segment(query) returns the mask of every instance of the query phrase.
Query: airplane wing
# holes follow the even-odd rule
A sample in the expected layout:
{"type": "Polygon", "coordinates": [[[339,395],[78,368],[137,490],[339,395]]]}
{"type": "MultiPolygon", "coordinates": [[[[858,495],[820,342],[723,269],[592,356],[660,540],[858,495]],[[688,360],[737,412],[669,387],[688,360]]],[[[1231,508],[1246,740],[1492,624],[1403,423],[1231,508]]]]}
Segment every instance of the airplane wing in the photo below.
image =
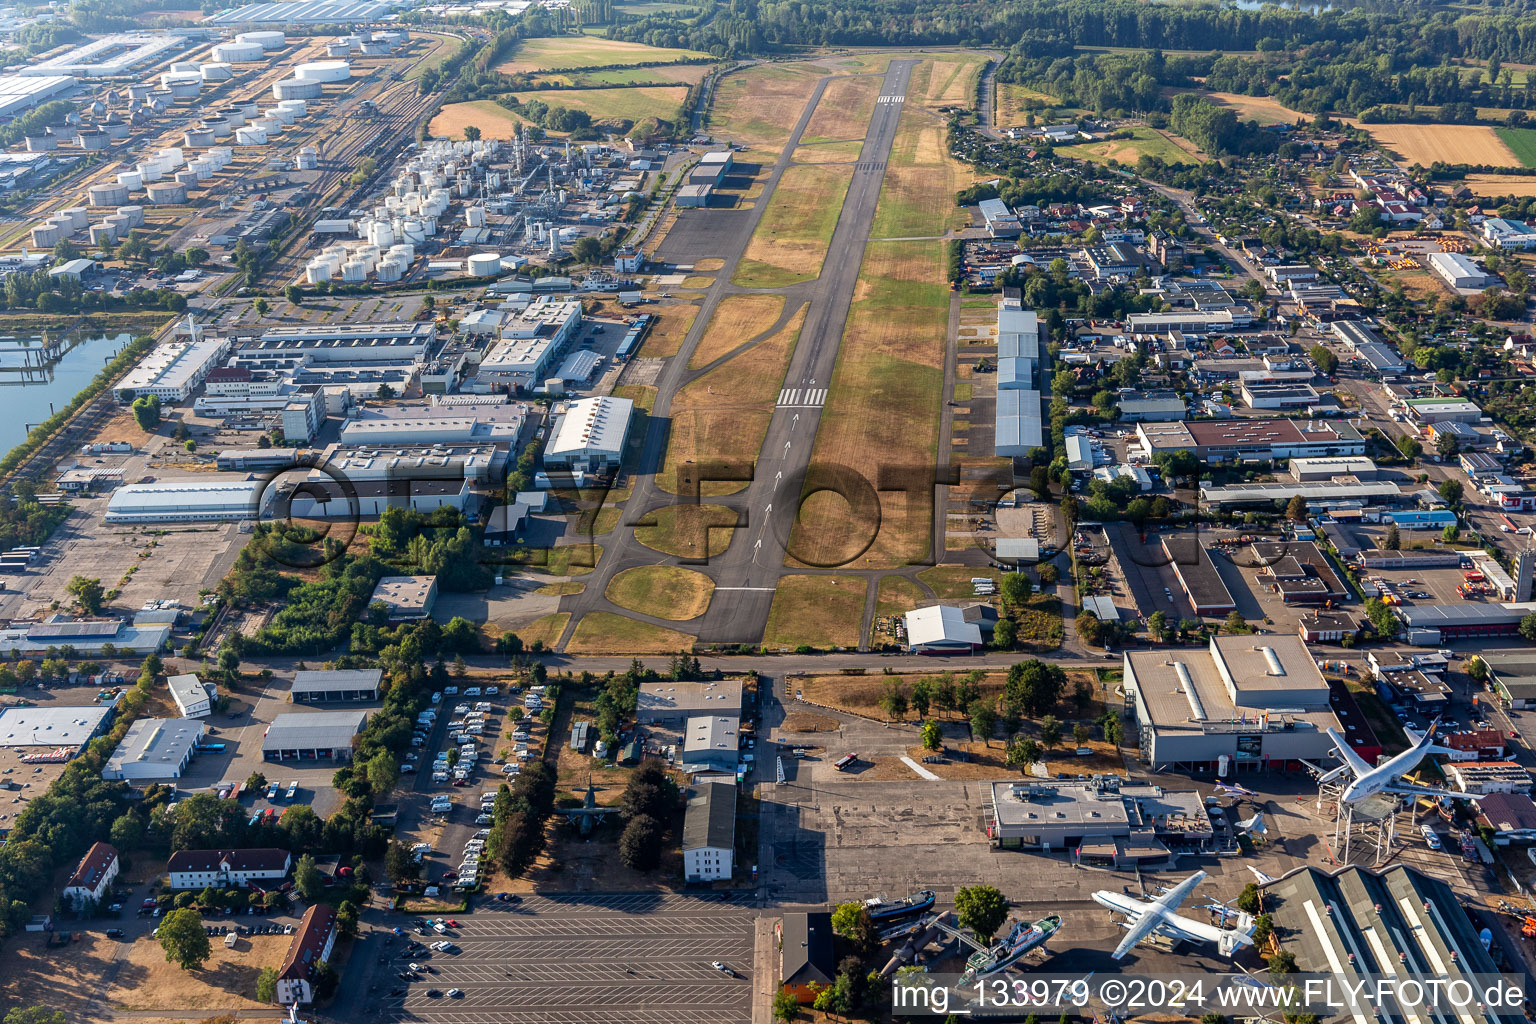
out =
{"type": "Polygon", "coordinates": [[[1400,783],[1395,783],[1383,787],[1383,791],[1400,795],[1429,797],[1434,798],[1446,797],[1457,799],[1476,800],[1478,795],[1451,790],[1416,786],[1400,783]]]}
{"type": "Polygon", "coordinates": [[[1155,905],[1171,911],[1177,908],[1190,893],[1204,881],[1207,874],[1203,871],[1198,871],[1162,894],[1154,901],[1155,905]]]}
{"type": "Polygon", "coordinates": [[[1136,945],[1155,931],[1162,922],[1161,914],[1150,911],[1142,911],[1135,921],[1131,923],[1126,934],[1112,954],[1112,959],[1119,961],[1136,945]]]}

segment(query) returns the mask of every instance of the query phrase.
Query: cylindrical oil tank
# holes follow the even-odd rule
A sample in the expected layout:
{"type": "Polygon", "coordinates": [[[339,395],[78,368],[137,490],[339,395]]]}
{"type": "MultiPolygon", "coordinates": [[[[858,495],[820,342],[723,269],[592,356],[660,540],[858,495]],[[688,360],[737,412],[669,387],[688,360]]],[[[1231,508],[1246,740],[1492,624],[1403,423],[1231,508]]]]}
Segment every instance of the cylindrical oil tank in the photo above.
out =
{"type": "Polygon", "coordinates": [[[64,234],[59,227],[53,224],[45,223],[34,226],[30,232],[32,244],[40,248],[51,248],[63,238],[64,234]]]}
{"type": "Polygon", "coordinates": [[[264,30],[240,33],[235,36],[235,42],[240,43],[252,43],[260,45],[264,50],[270,51],[283,48],[286,44],[286,38],[283,32],[279,31],[264,30]]]}
{"type": "Polygon", "coordinates": [[[89,212],[87,207],[76,207],[67,209],[61,211],[61,216],[68,219],[71,232],[85,229],[89,223],[89,212]]]}
{"type": "Polygon", "coordinates": [[[160,180],[164,176],[166,168],[159,160],[143,161],[138,166],[138,170],[144,185],[160,180]]]}
{"type": "Polygon", "coordinates": [[[500,272],[501,262],[499,254],[493,253],[479,253],[468,256],[467,264],[469,275],[477,277],[486,277],[493,276],[500,272]]]}
{"type": "Polygon", "coordinates": [[[129,190],[126,186],[115,184],[101,184],[88,187],[88,196],[90,205],[94,207],[117,206],[126,203],[129,197],[129,190]]]}
{"type": "Polygon", "coordinates": [[[312,285],[329,281],[332,276],[332,271],[330,266],[326,261],[315,259],[308,262],[306,266],[306,282],[312,285]]]}
{"type": "Polygon", "coordinates": [[[189,168],[176,172],[174,179],[175,182],[188,188],[195,187],[199,180],[197,172],[189,168]]]}
{"type": "Polygon", "coordinates": [[[485,224],[485,211],[484,207],[476,206],[471,206],[465,209],[465,220],[468,227],[483,227],[485,224]]]}
{"type": "Polygon", "coordinates": [[[403,279],[406,268],[404,264],[391,258],[380,261],[376,269],[377,279],[382,282],[394,282],[403,279]]]}
{"type": "Polygon", "coordinates": [[[197,149],[204,149],[214,145],[217,137],[214,129],[205,126],[190,128],[184,134],[184,141],[187,147],[197,149]]]}
{"type": "Polygon", "coordinates": [[[307,101],[301,99],[297,100],[286,100],[278,103],[277,107],[281,109],[291,110],[297,117],[302,117],[307,115],[307,101]]]}
{"type": "Polygon", "coordinates": [[[201,65],[199,71],[204,82],[214,82],[232,80],[234,73],[232,65],[227,62],[209,62],[201,65]]]}
{"type": "Polygon", "coordinates": [[[100,151],[106,149],[110,140],[106,132],[100,129],[80,129],[77,133],[78,143],[82,149],[89,151],[100,151]]]}
{"type": "Polygon", "coordinates": [[[213,132],[215,138],[226,138],[230,136],[235,127],[228,118],[216,115],[205,119],[201,127],[213,132]]]}
{"type": "Polygon", "coordinates": [[[344,60],[326,60],[301,63],[295,67],[294,76],[300,80],[328,83],[346,82],[350,77],[351,71],[350,64],[344,60]]]}
{"type": "Polygon", "coordinates": [[[119,172],[116,176],[117,183],[131,190],[142,188],[144,183],[142,174],[136,170],[132,171],[119,172]]]}
{"type": "Polygon", "coordinates": [[[185,153],[180,147],[171,147],[158,150],[155,158],[164,164],[168,170],[174,170],[180,168],[185,162],[185,153]]]}
{"type": "Polygon", "coordinates": [[[269,139],[265,129],[254,126],[248,126],[236,130],[235,137],[237,142],[241,145],[265,145],[269,139]]]}
{"type": "Polygon", "coordinates": [[[102,223],[91,226],[89,233],[91,244],[98,246],[113,244],[117,240],[118,235],[115,227],[109,224],[102,223]]]}
{"type": "Polygon", "coordinates": [[[147,186],[147,191],[150,203],[154,205],[166,205],[183,203],[187,202],[188,192],[187,186],[181,183],[173,182],[160,182],[147,186]]]}
{"type": "Polygon", "coordinates": [[[130,225],[134,227],[143,226],[145,219],[145,213],[143,205],[125,205],[117,208],[116,215],[127,218],[130,225]]]}
{"type": "Polygon", "coordinates": [[[343,281],[349,283],[358,283],[365,280],[367,271],[365,266],[362,262],[354,260],[344,263],[341,269],[343,281]]]}
{"type": "Polygon", "coordinates": [[[298,99],[311,99],[318,98],[322,95],[321,82],[313,80],[290,79],[273,83],[273,95],[277,100],[298,99]]]}

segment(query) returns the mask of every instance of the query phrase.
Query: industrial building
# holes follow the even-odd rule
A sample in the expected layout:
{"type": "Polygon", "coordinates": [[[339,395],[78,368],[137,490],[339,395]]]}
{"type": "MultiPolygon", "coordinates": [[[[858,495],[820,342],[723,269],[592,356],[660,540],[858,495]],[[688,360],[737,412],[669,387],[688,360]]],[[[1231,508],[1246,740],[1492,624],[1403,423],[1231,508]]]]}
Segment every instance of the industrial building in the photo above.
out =
{"type": "Polygon", "coordinates": [[[1008,780],[987,783],[987,803],[983,814],[989,840],[998,848],[1043,851],[1069,850],[1079,863],[1111,868],[1162,867],[1178,854],[1211,853],[1215,830],[1197,791],[1170,791],[1155,785],[1133,784],[1115,777],[1101,777],[1090,780],[1054,783],[1008,780]]]}
{"type": "Polygon", "coordinates": [[[103,778],[110,781],[126,781],[132,784],[174,783],[186,770],[206,734],[205,723],[184,719],[160,719],[142,718],[132,723],[103,770],[103,778]]]}
{"type": "Polygon", "coordinates": [[[104,518],[108,524],[254,520],[262,518],[274,500],[276,493],[266,488],[263,481],[209,474],[191,478],[125,485],[112,493],[104,518]]]}
{"type": "Polygon", "coordinates": [[[298,670],[289,692],[291,702],[305,704],[374,701],[379,699],[382,670],[376,668],[341,670],[298,670]]]}
{"type": "Polygon", "coordinates": [[[384,605],[391,623],[424,619],[430,616],[437,596],[436,576],[390,576],[379,579],[369,604],[377,603],[384,605]]]}
{"type": "Polygon", "coordinates": [[[1460,253],[1441,252],[1428,254],[1425,258],[1426,267],[1452,289],[1481,289],[1496,280],[1482,269],[1470,258],[1460,253]]]}
{"type": "Polygon", "coordinates": [[[572,470],[603,471],[617,468],[622,460],[633,412],[633,403],[631,399],[609,396],[599,396],[568,403],[563,414],[559,415],[543,453],[544,465],[572,470]]]}
{"type": "Polygon", "coordinates": [[[734,868],[734,846],[737,793],[734,785],[723,782],[702,782],[687,803],[681,844],[684,860],[685,882],[705,882],[731,879],[734,868]]]}
{"type": "Polygon", "coordinates": [[[1209,462],[1279,460],[1295,458],[1365,455],[1365,439],[1356,428],[1345,422],[1274,419],[1228,419],[1137,424],[1137,437],[1143,452],[1150,460],[1163,453],[1191,451],[1199,458],[1209,462]]]}
{"type": "Polygon", "coordinates": [[[276,715],[263,736],[262,755],[265,760],[351,760],[354,738],[363,728],[370,715],[364,711],[327,711],[323,712],[286,713],[276,715]]]}
{"type": "Polygon", "coordinates": [[[1154,770],[1214,770],[1223,765],[1240,770],[1284,769],[1298,765],[1300,760],[1327,759],[1332,745],[1324,730],[1340,726],[1331,706],[1331,691],[1299,636],[1213,636],[1206,652],[1180,649],[1125,652],[1123,663],[1126,690],[1133,696],[1141,755],[1154,770]]]}
{"type": "Polygon", "coordinates": [[[199,890],[209,887],[242,887],[254,882],[280,882],[286,878],[292,866],[292,859],[288,851],[276,848],[250,848],[235,850],[182,850],[174,852],[167,861],[168,886],[174,890],[199,890]]]}
{"type": "Polygon", "coordinates": [[[63,758],[71,758],[78,754],[89,741],[106,731],[112,719],[116,707],[112,702],[92,705],[48,707],[10,707],[0,710],[0,745],[8,747],[43,747],[59,751],[63,758]]]}
{"type": "Polygon", "coordinates": [[[742,705],[742,689],[740,680],[707,681],[707,682],[673,681],[645,682],[641,684],[635,713],[637,725],[681,727],[688,719],[696,715],[717,715],[726,714],[740,717],[742,705]]]}
{"type": "Polygon", "coordinates": [[[214,688],[212,685],[203,683],[195,673],[170,675],[167,678],[168,686],[173,699],[184,719],[193,719],[206,717],[211,714],[214,688]]]}
{"type": "Polygon", "coordinates": [[[198,340],[165,342],[155,347],[129,371],[115,387],[114,392],[119,402],[130,403],[139,397],[152,395],[167,403],[182,403],[202,384],[208,376],[230,353],[231,343],[228,338],[206,336],[198,340]]]}
{"type": "MultiPolygon", "coordinates": [[[[1501,971],[1480,937],[1481,923],[1474,922],[1449,884],[1400,863],[1380,872],[1355,865],[1329,871],[1307,865],[1297,868],[1278,879],[1261,884],[1261,909],[1271,917],[1280,948],[1294,956],[1297,971],[1330,975],[1338,986],[1371,986],[1379,979],[1405,975],[1468,984],[1501,971]]],[[[1450,1015],[1463,1024],[1520,1024],[1525,1019],[1522,1006],[1502,1010],[1480,1004],[1460,1007],[1450,1015]]],[[[1356,1021],[1415,1019],[1416,1014],[1401,1015],[1367,1010],[1353,1014],[1356,1021]]],[[[1351,1019],[1346,1012],[1334,1019],[1351,1019]]]]}
{"type": "Polygon", "coordinates": [[[55,617],[43,623],[18,623],[0,629],[0,650],[15,651],[28,656],[46,656],[50,650],[68,645],[74,648],[78,655],[98,655],[109,646],[121,654],[146,654],[162,650],[170,636],[171,625],[162,623],[132,624],[122,619],[71,621],[55,617]]]}
{"type": "Polygon", "coordinates": [[[1197,615],[1208,616],[1225,615],[1236,609],[1236,602],[1198,533],[1190,535],[1163,534],[1161,544],[1182,590],[1197,615]]]}

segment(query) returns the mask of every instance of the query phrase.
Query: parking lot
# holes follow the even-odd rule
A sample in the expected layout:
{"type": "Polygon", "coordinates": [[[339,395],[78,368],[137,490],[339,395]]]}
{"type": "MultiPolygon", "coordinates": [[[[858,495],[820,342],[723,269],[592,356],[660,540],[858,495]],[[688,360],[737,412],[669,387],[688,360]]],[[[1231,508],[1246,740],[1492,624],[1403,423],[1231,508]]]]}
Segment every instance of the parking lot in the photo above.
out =
{"type": "MultiPolygon", "coordinates": [[[[637,1024],[689,1022],[716,1024],[748,1021],[753,969],[753,913],[744,902],[659,893],[529,896],[514,904],[485,901],[445,936],[459,947],[459,953],[407,952],[406,939],[375,933],[353,956],[369,956],[368,1007],[384,1021],[560,1022],[607,1024],[620,1020],[637,1024]],[[412,961],[433,969],[410,982],[397,976],[412,961]],[[739,976],[732,978],[710,966],[717,959],[739,976]]],[[[430,942],[427,937],[412,933],[409,939],[430,942]]]]}

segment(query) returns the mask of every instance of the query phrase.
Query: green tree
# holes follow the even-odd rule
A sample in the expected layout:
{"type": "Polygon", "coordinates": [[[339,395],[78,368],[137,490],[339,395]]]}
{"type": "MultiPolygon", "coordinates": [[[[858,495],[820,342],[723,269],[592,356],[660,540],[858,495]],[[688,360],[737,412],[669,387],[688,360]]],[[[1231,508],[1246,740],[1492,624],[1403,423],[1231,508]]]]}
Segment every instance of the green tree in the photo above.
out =
{"type": "Polygon", "coordinates": [[[324,877],[316,865],[314,857],[307,852],[300,855],[295,867],[294,876],[295,888],[306,901],[313,903],[318,901],[324,890],[324,877]]]}
{"type": "Polygon", "coordinates": [[[83,612],[88,615],[97,615],[101,610],[105,593],[100,579],[74,575],[66,586],[66,592],[73,596],[83,612]]]}
{"type": "Polygon", "coordinates": [[[942,747],[943,742],[941,728],[937,722],[930,719],[923,723],[921,731],[921,742],[925,749],[936,751],[942,747]]]}
{"type": "Polygon", "coordinates": [[[991,885],[980,884],[957,889],[954,900],[958,921],[961,926],[970,929],[985,943],[989,943],[1007,918],[1008,904],[1000,891],[991,885]]]}
{"type": "Polygon", "coordinates": [[[164,917],[159,927],[158,941],[166,956],[167,961],[175,963],[184,970],[200,968],[211,955],[211,948],[201,917],[195,910],[185,908],[172,911],[164,917]]]}
{"type": "Polygon", "coordinates": [[[967,710],[972,731],[974,737],[983,741],[986,745],[990,746],[990,742],[998,720],[998,715],[992,704],[985,700],[977,699],[970,704],[967,710]]]}
{"type": "Polygon", "coordinates": [[[277,970],[272,967],[264,967],[258,975],[256,989],[256,997],[259,1002],[272,1003],[276,1001],[276,990],[278,978],[277,970]]]}

